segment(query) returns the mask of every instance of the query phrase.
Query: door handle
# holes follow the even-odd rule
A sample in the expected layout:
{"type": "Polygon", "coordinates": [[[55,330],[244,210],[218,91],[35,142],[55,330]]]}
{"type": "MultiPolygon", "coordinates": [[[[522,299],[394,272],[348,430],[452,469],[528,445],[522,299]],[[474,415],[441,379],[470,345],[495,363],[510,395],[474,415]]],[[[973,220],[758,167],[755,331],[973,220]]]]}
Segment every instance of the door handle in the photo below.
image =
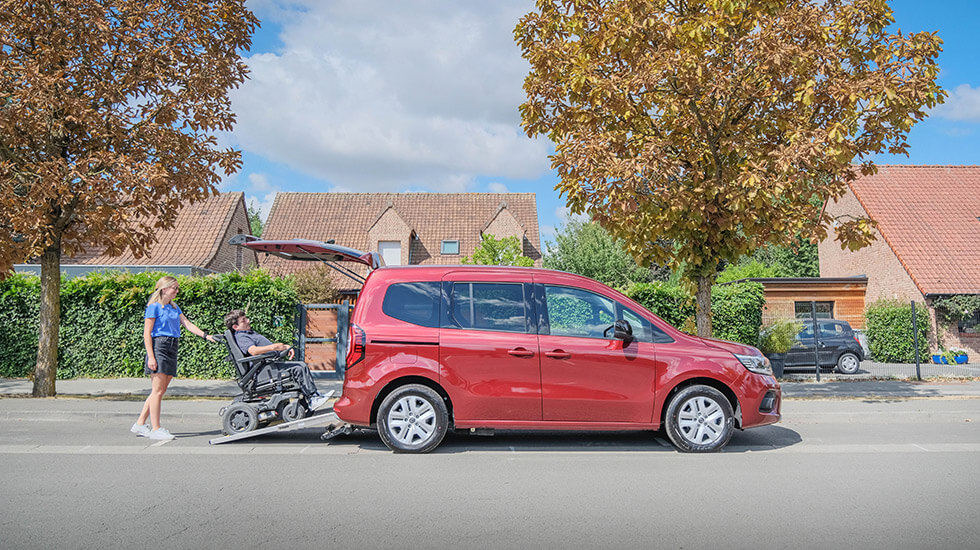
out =
{"type": "Polygon", "coordinates": [[[555,351],[546,352],[545,355],[550,358],[559,359],[568,359],[571,357],[571,353],[560,350],[553,350],[555,351]]]}
{"type": "Polygon", "coordinates": [[[534,355],[534,352],[528,350],[524,348],[516,348],[508,351],[508,355],[509,354],[516,357],[530,357],[534,355]]]}

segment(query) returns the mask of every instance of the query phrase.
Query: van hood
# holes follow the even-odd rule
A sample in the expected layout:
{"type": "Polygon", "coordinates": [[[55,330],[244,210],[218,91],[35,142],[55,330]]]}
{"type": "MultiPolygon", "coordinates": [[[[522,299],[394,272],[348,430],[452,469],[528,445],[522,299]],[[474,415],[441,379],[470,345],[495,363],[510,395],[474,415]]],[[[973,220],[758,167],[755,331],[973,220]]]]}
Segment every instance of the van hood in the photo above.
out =
{"type": "Polygon", "coordinates": [[[745,355],[763,355],[757,348],[739,343],[716,339],[710,338],[699,338],[705,345],[723,350],[734,354],[745,355]]]}

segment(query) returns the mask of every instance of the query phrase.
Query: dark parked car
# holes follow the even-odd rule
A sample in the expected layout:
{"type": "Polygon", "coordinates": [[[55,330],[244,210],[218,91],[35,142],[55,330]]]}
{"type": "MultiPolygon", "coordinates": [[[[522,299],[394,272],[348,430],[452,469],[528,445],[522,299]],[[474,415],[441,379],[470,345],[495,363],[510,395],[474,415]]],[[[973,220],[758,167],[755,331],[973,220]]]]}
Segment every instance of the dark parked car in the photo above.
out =
{"type": "MultiPolygon", "coordinates": [[[[845,374],[855,374],[859,369],[860,363],[865,357],[865,353],[856,333],[846,321],[834,320],[817,320],[819,331],[819,357],[821,368],[835,368],[839,372],[845,374]]],[[[812,323],[806,321],[804,327],[798,335],[792,348],[786,355],[785,364],[786,368],[797,367],[813,367],[815,356],[814,352],[815,342],[812,323]]]]}

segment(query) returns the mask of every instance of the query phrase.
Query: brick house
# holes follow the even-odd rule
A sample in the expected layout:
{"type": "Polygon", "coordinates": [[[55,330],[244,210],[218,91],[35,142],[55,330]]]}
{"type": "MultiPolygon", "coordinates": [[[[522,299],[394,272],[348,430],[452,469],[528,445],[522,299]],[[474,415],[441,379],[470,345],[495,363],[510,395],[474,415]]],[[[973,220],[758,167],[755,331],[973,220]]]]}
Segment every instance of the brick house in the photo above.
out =
{"type": "MultiPolygon", "coordinates": [[[[472,255],[483,235],[493,235],[498,238],[514,236],[522,243],[523,253],[539,267],[542,259],[535,194],[531,193],[299,193],[277,193],[262,235],[263,239],[274,240],[298,238],[322,241],[333,240],[336,244],[360,250],[380,252],[387,265],[437,264],[442,265],[460,264],[463,257],[472,255]]],[[[260,264],[275,274],[288,274],[309,266],[306,262],[295,262],[272,256],[261,256],[260,264]]],[[[335,280],[338,288],[346,294],[355,294],[359,287],[352,280],[337,276],[335,280]]],[[[362,266],[350,266],[359,273],[366,274],[362,266]]]]}
{"type": "MultiPolygon", "coordinates": [[[[933,300],[942,296],[980,294],[980,166],[934,166],[882,165],[875,175],[862,177],[852,183],[848,192],[837,202],[828,203],[827,212],[832,216],[869,216],[878,222],[877,239],[871,245],[854,252],[842,249],[831,237],[818,244],[821,277],[846,277],[867,273],[868,278],[866,298],[868,303],[883,298],[922,302],[931,306],[933,300]]],[[[940,326],[935,310],[930,307],[932,322],[931,346],[935,349],[939,345],[935,339],[938,332],[945,347],[961,347],[971,350],[971,360],[980,355],[980,315],[949,326],[940,326]]]]}
{"type": "MultiPolygon", "coordinates": [[[[251,233],[243,192],[233,192],[214,195],[202,201],[187,205],[179,213],[173,228],[159,233],[157,242],[152,245],[144,256],[137,258],[128,249],[118,256],[109,256],[100,250],[90,249],[84,253],[62,259],[61,270],[67,277],[76,276],[95,271],[123,270],[132,272],[159,271],[180,275],[198,275],[248,269],[258,264],[257,254],[243,247],[229,245],[227,240],[239,233],[251,233]]],[[[14,267],[17,272],[39,273],[41,267],[37,264],[19,264],[14,267]]]]}

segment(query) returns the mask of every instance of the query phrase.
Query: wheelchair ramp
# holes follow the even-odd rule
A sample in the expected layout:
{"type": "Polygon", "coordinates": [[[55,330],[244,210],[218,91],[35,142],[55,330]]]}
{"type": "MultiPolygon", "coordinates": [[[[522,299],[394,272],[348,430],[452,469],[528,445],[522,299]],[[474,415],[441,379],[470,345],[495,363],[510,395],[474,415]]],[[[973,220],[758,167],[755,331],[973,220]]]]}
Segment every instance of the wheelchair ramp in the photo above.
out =
{"type": "Polygon", "coordinates": [[[209,440],[209,444],[214,445],[241,440],[265,434],[277,432],[285,432],[309,428],[323,427],[333,424],[342,423],[334,412],[332,407],[319,411],[315,415],[294,421],[282,423],[251,431],[219,437],[209,440]]]}

